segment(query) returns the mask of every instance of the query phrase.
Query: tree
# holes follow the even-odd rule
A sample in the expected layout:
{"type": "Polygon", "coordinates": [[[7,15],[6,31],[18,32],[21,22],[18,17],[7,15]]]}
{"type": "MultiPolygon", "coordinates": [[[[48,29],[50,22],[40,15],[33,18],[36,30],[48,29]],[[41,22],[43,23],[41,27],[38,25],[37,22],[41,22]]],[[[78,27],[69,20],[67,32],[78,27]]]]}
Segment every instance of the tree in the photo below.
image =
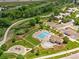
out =
{"type": "Polygon", "coordinates": [[[79,19],[77,19],[79,18],[75,19],[75,25],[79,25],[79,19]]]}
{"type": "Polygon", "coordinates": [[[21,6],[23,7],[18,8],[18,10],[23,11],[27,10],[26,9],[26,6],[21,6]]]}
{"type": "Polygon", "coordinates": [[[30,25],[33,26],[35,26],[36,22],[36,20],[35,19],[31,19],[30,21],[30,25]]]}
{"type": "Polygon", "coordinates": [[[11,22],[9,18],[0,18],[0,26],[5,27],[7,27],[11,25],[11,22]]]}
{"type": "Polygon", "coordinates": [[[35,54],[37,57],[40,53],[38,49],[37,49],[35,53],[35,54]]]}
{"type": "Polygon", "coordinates": [[[64,40],[63,43],[67,44],[69,40],[70,39],[66,36],[62,39],[64,40]]]}
{"type": "Polygon", "coordinates": [[[0,28],[0,37],[2,37],[4,33],[4,29],[2,28],[0,28]]]}
{"type": "Polygon", "coordinates": [[[70,17],[67,16],[63,18],[62,21],[63,22],[65,23],[70,21],[70,17]]]}
{"type": "Polygon", "coordinates": [[[49,17],[48,21],[51,22],[51,21],[56,19],[53,18],[55,18],[53,14],[49,17]]]}
{"type": "Polygon", "coordinates": [[[14,37],[12,40],[12,42],[13,44],[16,40],[14,37]]]}
{"type": "Polygon", "coordinates": [[[36,17],[35,19],[37,24],[40,23],[40,17],[36,17]]]}
{"type": "Polygon", "coordinates": [[[23,55],[17,55],[16,59],[24,59],[23,55]]]}
{"type": "Polygon", "coordinates": [[[44,27],[44,25],[42,24],[40,24],[40,29],[43,29],[44,27]]]}
{"type": "Polygon", "coordinates": [[[25,30],[20,28],[19,30],[15,30],[16,35],[21,35],[25,33],[25,30]]]}
{"type": "Polygon", "coordinates": [[[4,51],[0,48],[0,57],[2,55],[4,51]]]}
{"type": "Polygon", "coordinates": [[[5,44],[1,46],[1,48],[4,52],[5,51],[7,50],[7,45],[5,44]]]}

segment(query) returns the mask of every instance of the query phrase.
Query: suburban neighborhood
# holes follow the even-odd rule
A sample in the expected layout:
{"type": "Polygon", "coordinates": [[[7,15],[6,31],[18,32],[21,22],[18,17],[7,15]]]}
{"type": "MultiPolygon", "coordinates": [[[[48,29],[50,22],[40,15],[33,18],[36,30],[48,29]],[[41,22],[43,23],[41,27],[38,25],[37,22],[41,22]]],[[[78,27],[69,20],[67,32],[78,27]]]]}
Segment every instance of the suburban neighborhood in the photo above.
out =
{"type": "Polygon", "coordinates": [[[0,59],[79,59],[79,1],[77,0],[53,0],[47,1],[49,0],[39,1],[40,2],[36,1],[28,0],[29,1],[24,0],[20,1],[21,0],[13,1],[15,0],[8,1],[10,0],[1,0],[0,3],[1,3],[0,6],[0,59]]]}

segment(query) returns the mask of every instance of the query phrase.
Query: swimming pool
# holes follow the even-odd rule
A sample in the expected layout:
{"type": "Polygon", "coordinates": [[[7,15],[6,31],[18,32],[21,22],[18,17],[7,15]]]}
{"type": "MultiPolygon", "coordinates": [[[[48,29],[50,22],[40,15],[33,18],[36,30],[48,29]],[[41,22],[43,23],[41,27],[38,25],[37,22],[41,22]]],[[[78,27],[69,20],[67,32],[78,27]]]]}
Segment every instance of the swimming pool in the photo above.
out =
{"type": "Polygon", "coordinates": [[[51,34],[48,32],[43,32],[41,33],[38,35],[37,34],[37,38],[42,39],[43,39],[49,35],[51,34]]]}

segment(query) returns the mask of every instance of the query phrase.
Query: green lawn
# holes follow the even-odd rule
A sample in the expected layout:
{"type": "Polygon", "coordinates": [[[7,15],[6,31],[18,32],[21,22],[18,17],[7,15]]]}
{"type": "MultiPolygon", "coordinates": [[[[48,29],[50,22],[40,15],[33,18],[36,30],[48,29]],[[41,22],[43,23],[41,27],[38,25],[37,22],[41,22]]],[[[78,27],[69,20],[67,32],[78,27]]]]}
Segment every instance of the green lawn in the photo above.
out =
{"type": "Polygon", "coordinates": [[[32,44],[37,45],[41,43],[36,39],[35,39],[31,36],[38,30],[33,30],[35,31],[31,31],[29,35],[28,33],[28,35],[25,39],[32,43],[32,44]]]}
{"type": "Polygon", "coordinates": [[[38,29],[34,30],[30,32],[26,35],[26,37],[19,41],[17,41],[13,44],[18,45],[22,45],[26,47],[32,48],[37,45],[41,43],[32,37],[32,36],[37,30],[38,29]]]}
{"type": "Polygon", "coordinates": [[[0,59],[7,59],[8,58],[9,59],[16,58],[16,54],[12,53],[3,53],[0,57],[0,59]]]}
{"type": "Polygon", "coordinates": [[[69,41],[65,48],[58,50],[48,49],[50,50],[40,49],[39,50],[39,55],[38,56],[34,54],[36,53],[32,53],[30,52],[24,56],[27,58],[32,59],[37,57],[44,56],[48,55],[53,54],[64,51],[71,50],[71,49],[79,47],[79,44],[78,43],[69,41]]]}
{"type": "Polygon", "coordinates": [[[65,49],[68,50],[79,47],[79,43],[74,42],[70,41],[67,43],[67,44],[65,49]]]}
{"type": "Polygon", "coordinates": [[[18,41],[13,44],[16,45],[22,45],[29,48],[33,48],[34,46],[28,42],[24,40],[20,40],[22,41],[18,41]]]}

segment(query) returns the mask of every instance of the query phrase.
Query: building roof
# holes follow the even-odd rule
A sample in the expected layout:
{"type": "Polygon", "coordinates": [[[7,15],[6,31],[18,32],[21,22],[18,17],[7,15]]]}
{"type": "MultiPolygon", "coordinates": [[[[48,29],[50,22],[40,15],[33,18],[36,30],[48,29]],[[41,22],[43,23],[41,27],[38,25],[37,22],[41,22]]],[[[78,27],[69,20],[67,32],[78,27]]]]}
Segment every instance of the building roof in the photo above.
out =
{"type": "Polygon", "coordinates": [[[61,30],[61,32],[63,32],[69,35],[76,34],[75,30],[71,29],[73,28],[68,27],[66,28],[61,30]]]}
{"type": "Polygon", "coordinates": [[[47,49],[50,48],[54,48],[52,47],[56,45],[56,44],[49,42],[42,42],[41,45],[43,48],[47,49]]]}
{"type": "Polygon", "coordinates": [[[67,12],[71,13],[72,12],[78,11],[78,8],[74,7],[75,8],[68,8],[67,12]]]}
{"type": "Polygon", "coordinates": [[[47,22],[47,23],[50,27],[58,29],[58,30],[64,28],[64,27],[68,27],[73,26],[73,22],[69,22],[61,24],[59,24],[52,22],[47,22]]]}
{"type": "Polygon", "coordinates": [[[62,20],[63,16],[61,15],[57,15],[59,16],[53,16],[59,19],[61,18],[62,20]]]}
{"type": "Polygon", "coordinates": [[[70,16],[70,13],[60,13],[61,16],[70,16]]]}
{"type": "Polygon", "coordinates": [[[78,33],[74,30],[71,28],[67,27],[67,28],[61,30],[61,32],[62,32],[66,35],[73,39],[78,39],[79,37],[79,33],[78,33]]]}
{"type": "Polygon", "coordinates": [[[50,42],[57,43],[63,43],[63,39],[58,36],[54,35],[52,35],[50,39],[50,42]]]}

